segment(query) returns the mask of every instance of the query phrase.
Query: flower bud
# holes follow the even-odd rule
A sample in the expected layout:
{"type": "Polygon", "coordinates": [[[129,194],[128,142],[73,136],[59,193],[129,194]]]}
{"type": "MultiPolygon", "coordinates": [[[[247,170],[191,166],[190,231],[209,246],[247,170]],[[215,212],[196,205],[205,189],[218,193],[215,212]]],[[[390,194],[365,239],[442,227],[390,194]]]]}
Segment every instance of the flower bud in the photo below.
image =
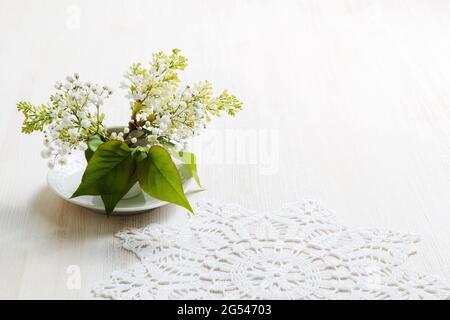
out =
{"type": "Polygon", "coordinates": [[[156,115],[155,114],[151,114],[147,116],[147,120],[151,122],[155,120],[156,119],[156,115]]]}

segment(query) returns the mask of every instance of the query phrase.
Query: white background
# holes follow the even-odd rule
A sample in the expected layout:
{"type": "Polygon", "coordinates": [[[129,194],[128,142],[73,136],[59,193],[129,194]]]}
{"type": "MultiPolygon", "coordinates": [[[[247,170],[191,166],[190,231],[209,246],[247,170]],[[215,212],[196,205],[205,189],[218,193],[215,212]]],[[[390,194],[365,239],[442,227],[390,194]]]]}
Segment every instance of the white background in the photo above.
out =
{"type": "Polygon", "coordinates": [[[123,227],[140,227],[152,222],[175,224],[186,218],[182,210],[171,205],[138,216],[106,218],[62,201],[46,188],[46,163],[38,156],[42,146],[40,135],[20,135],[21,116],[14,107],[21,98],[42,104],[53,91],[54,82],[77,70],[84,80],[109,84],[117,91],[105,107],[108,124],[125,124],[129,112],[127,103],[118,86],[124,71],[133,62],[150,60],[151,52],[179,47],[190,60],[183,79],[188,81],[209,79],[219,91],[226,87],[244,101],[246,109],[233,120],[225,119],[210,124],[215,133],[209,144],[220,146],[227,132],[258,133],[275,132],[276,142],[270,146],[270,163],[277,169],[264,173],[264,149],[258,148],[258,161],[222,161],[209,151],[199,171],[207,191],[194,197],[237,203],[259,210],[276,209],[284,203],[311,197],[335,210],[339,220],[353,227],[376,227],[420,234],[424,240],[408,266],[419,271],[436,274],[450,280],[450,1],[367,1],[259,1],[255,0],[151,1],[10,1],[0,0],[0,298],[91,298],[89,290],[95,281],[106,279],[111,271],[128,267],[137,260],[112,235],[123,227]],[[81,290],[69,290],[66,285],[69,265],[79,266],[81,273],[81,290]]]}

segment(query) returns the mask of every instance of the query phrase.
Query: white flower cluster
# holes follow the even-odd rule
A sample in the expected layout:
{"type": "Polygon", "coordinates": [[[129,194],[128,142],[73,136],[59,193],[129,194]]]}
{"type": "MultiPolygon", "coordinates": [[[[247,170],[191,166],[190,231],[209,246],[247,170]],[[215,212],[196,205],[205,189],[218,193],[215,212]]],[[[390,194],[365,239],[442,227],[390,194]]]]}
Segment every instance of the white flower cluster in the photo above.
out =
{"type": "Polygon", "coordinates": [[[108,97],[112,94],[112,90],[106,86],[100,87],[100,86],[89,82],[83,83],[79,81],[79,75],[75,73],[73,76],[68,76],[64,83],[58,82],[54,85],[57,91],[50,99],[50,103],[47,109],[47,124],[44,128],[45,141],[44,139],[45,148],[40,155],[45,158],[49,158],[48,164],[50,168],[54,166],[56,159],[61,165],[66,162],[66,155],[70,154],[73,150],[86,150],[89,137],[97,133],[102,135],[106,135],[106,128],[102,123],[104,115],[99,111],[100,107],[108,97]]]}
{"type": "MultiPolygon", "coordinates": [[[[126,97],[131,100],[130,104],[132,111],[131,119],[128,130],[138,130],[142,132],[138,137],[130,138],[130,142],[134,144],[140,139],[146,139],[148,146],[159,144],[179,150],[184,149],[189,138],[199,134],[200,130],[206,127],[206,123],[210,120],[212,115],[219,116],[223,110],[232,116],[241,109],[242,103],[234,96],[229,94],[225,91],[217,97],[213,97],[212,85],[208,81],[196,83],[192,86],[179,87],[178,71],[186,67],[186,58],[178,54],[179,50],[174,49],[171,55],[167,55],[162,52],[155,53],[147,70],[140,64],[134,64],[125,75],[128,81],[123,83],[121,87],[128,90],[126,97]]],[[[122,134],[111,136],[112,139],[127,140],[128,132],[122,134]]]]}
{"type": "Polygon", "coordinates": [[[66,156],[75,150],[87,150],[89,139],[98,134],[102,141],[115,140],[124,141],[130,148],[158,145],[177,151],[185,150],[188,140],[199,133],[214,116],[220,116],[224,112],[232,116],[242,109],[242,104],[234,95],[230,95],[226,90],[217,96],[213,96],[212,85],[206,81],[189,86],[180,87],[178,72],[185,69],[187,59],[179,54],[179,49],[174,49],[170,55],[160,52],[154,53],[148,67],[135,63],[125,75],[126,80],[121,87],[128,90],[126,97],[130,100],[131,116],[127,127],[121,132],[113,132],[109,135],[103,123],[104,114],[100,112],[100,108],[113,92],[110,88],[86,82],[82,83],[78,74],[66,77],[64,83],[58,82],[55,85],[57,92],[51,96],[49,104],[37,105],[21,100],[17,105],[18,110],[26,116],[21,129],[25,134],[37,131],[44,132],[45,140],[45,149],[41,152],[42,157],[49,159],[48,166],[53,167],[57,161],[61,164],[66,163],[66,156]]]}

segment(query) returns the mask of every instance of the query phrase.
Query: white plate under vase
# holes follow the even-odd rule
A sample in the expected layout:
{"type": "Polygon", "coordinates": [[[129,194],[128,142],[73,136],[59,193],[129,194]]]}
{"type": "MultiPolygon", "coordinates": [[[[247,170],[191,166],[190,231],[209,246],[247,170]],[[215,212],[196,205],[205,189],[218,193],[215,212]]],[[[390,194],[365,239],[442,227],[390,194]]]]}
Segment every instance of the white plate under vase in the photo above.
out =
{"type": "MultiPolygon", "coordinates": [[[[71,203],[93,210],[97,212],[104,213],[104,206],[100,196],[83,196],[72,198],[71,197],[79,185],[87,163],[82,152],[78,152],[73,154],[69,157],[66,165],[62,166],[57,166],[48,172],[47,177],[47,182],[52,191],[65,200],[71,203]]],[[[112,215],[127,215],[145,212],[151,209],[158,208],[169,203],[156,199],[143,192],[137,184],[127,193],[123,199],[119,201],[112,215]]],[[[187,172],[179,171],[183,181],[183,187],[186,193],[192,185],[192,179],[187,172]]]]}

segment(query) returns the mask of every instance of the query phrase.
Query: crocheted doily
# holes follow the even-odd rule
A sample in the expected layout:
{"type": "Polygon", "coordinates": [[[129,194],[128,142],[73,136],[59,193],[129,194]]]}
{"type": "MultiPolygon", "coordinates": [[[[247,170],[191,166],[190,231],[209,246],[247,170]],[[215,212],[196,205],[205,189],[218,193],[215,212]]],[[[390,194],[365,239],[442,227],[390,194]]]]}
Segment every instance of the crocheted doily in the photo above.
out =
{"type": "Polygon", "coordinates": [[[248,210],[236,205],[224,205],[208,202],[198,203],[196,207],[197,215],[182,227],[171,227],[155,224],[139,229],[129,229],[118,232],[117,236],[122,239],[124,248],[133,252],[139,257],[140,261],[128,270],[114,272],[109,281],[97,285],[92,291],[96,296],[114,299],[450,299],[450,289],[437,278],[405,269],[401,266],[415,251],[415,245],[419,240],[418,236],[376,229],[352,230],[338,223],[332,213],[316,202],[310,200],[284,206],[275,212],[265,213],[248,210]]]}

